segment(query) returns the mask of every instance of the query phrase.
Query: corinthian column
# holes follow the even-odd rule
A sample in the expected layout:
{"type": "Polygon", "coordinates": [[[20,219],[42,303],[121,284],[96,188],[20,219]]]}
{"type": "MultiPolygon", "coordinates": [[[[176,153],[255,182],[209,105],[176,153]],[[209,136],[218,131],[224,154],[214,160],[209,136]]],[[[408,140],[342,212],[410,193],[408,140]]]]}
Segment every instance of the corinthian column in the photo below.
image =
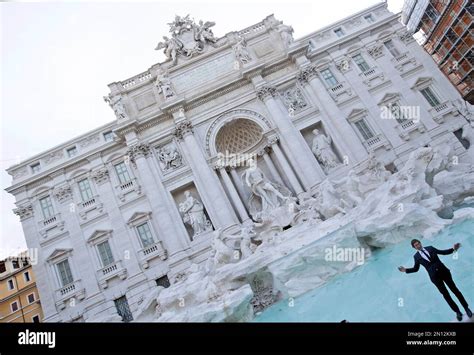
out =
{"type": "Polygon", "coordinates": [[[280,133],[282,146],[284,150],[288,155],[306,190],[310,189],[323,179],[324,173],[316,159],[312,153],[310,148],[299,131],[293,124],[288,114],[284,114],[282,110],[275,99],[277,93],[275,88],[270,86],[264,86],[257,90],[257,97],[263,102],[270,113],[280,133]]]}
{"type": "Polygon", "coordinates": [[[143,186],[143,189],[152,207],[154,219],[158,227],[160,235],[167,249],[171,259],[175,255],[187,248],[186,241],[187,236],[182,235],[176,227],[177,224],[173,220],[172,216],[169,212],[170,208],[177,208],[160,180],[155,178],[146,158],[150,153],[150,147],[146,144],[141,143],[130,146],[127,152],[131,162],[135,163],[143,186]]]}
{"type": "Polygon", "coordinates": [[[365,159],[367,154],[365,148],[359,138],[350,125],[343,113],[331,97],[324,86],[318,78],[318,73],[315,67],[310,66],[300,70],[298,76],[298,80],[303,87],[308,91],[308,85],[311,98],[322,113],[322,120],[325,130],[331,137],[337,147],[339,147],[342,154],[348,156],[352,165],[365,159]]]}
{"type": "Polygon", "coordinates": [[[238,220],[229,200],[227,198],[224,190],[215,172],[208,163],[201,148],[194,135],[192,124],[187,120],[182,120],[176,127],[175,135],[184,152],[187,157],[187,161],[191,168],[196,186],[213,223],[215,228],[221,228],[225,230],[237,224],[238,220]]]}

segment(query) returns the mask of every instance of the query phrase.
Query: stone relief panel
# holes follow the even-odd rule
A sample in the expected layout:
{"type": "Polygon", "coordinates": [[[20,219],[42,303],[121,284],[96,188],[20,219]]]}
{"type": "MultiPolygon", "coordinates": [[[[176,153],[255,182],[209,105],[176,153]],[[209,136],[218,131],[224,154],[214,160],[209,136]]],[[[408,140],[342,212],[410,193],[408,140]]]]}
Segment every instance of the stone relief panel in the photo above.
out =
{"type": "Polygon", "coordinates": [[[155,149],[159,162],[160,167],[163,173],[168,173],[182,166],[183,166],[183,160],[182,156],[174,142],[169,143],[161,146],[156,147],[155,149]]]}
{"type": "Polygon", "coordinates": [[[135,103],[138,110],[140,111],[145,109],[157,103],[154,95],[151,91],[137,96],[133,99],[135,103]]]}
{"type": "Polygon", "coordinates": [[[289,113],[290,117],[294,116],[297,113],[305,109],[305,108],[309,106],[300,88],[296,86],[286,90],[280,93],[283,102],[289,113]]]}

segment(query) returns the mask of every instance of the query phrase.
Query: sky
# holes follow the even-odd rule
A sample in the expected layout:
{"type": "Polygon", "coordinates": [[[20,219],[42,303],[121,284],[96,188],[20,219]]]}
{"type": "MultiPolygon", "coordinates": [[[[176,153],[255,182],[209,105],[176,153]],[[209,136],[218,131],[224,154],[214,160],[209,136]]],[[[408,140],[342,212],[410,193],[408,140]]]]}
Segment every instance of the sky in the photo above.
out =
{"type": "MultiPolygon", "coordinates": [[[[279,1],[271,0],[207,1],[173,1],[125,2],[4,2],[0,4],[0,69],[0,130],[1,138],[0,151],[1,201],[0,224],[0,259],[15,254],[27,247],[19,219],[11,210],[15,208],[14,197],[3,190],[11,185],[11,177],[4,171],[9,167],[64,142],[114,120],[116,116],[102,98],[109,92],[107,84],[124,80],[146,70],[155,63],[165,61],[162,52],[153,50],[163,36],[168,34],[168,23],[172,21],[175,15],[189,15],[197,20],[214,21],[213,33],[219,38],[229,32],[242,29],[259,22],[271,14],[294,28],[294,37],[298,38],[361,10],[380,2],[379,0],[339,0],[279,1]]],[[[404,0],[388,0],[388,7],[393,12],[400,12],[404,0]]]]}

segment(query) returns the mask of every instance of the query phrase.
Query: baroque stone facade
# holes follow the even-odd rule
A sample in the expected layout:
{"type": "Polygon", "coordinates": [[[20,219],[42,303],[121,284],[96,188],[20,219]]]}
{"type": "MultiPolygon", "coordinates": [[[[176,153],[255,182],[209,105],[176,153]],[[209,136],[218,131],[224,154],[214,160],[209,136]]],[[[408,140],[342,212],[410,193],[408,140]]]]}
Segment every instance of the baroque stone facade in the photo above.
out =
{"type": "MultiPolygon", "coordinates": [[[[28,247],[39,249],[39,262],[34,267],[46,321],[69,321],[132,320],[140,314],[144,298],[160,285],[175,287],[203,272],[211,276],[219,272],[219,267],[237,258],[251,256],[260,241],[276,243],[283,229],[329,219],[357,205],[368,190],[388,179],[386,175],[403,167],[412,151],[423,146],[449,145],[461,162],[469,159],[463,137],[472,137],[470,110],[458,110],[460,96],[436,67],[426,63],[432,59],[413,41],[407,41],[405,31],[398,18],[381,3],[324,29],[298,39],[292,38],[292,29],[271,16],[248,28],[217,38],[211,30],[215,24],[177,16],[164,40],[156,48],[165,50],[167,60],[131,78],[109,84],[110,93],[104,98],[116,114],[116,120],[105,126],[65,143],[62,148],[40,154],[8,169],[14,181],[7,190],[15,196],[28,247]],[[333,182],[347,177],[347,197],[342,198],[333,182]],[[72,159],[62,152],[75,145],[78,153],[72,159]]],[[[277,296],[268,283],[255,290],[246,286],[244,294],[258,311],[271,304],[277,296]]],[[[204,301],[220,299],[219,287],[209,280],[204,301]]],[[[166,305],[156,304],[156,312],[166,314],[166,305]]]]}

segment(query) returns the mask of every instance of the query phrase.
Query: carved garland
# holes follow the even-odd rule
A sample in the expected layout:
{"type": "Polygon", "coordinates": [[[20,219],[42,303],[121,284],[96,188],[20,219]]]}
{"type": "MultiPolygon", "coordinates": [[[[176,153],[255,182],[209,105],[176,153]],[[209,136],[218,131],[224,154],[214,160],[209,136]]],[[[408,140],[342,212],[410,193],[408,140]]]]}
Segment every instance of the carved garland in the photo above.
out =
{"type": "Polygon", "coordinates": [[[21,206],[13,210],[14,214],[18,215],[20,217],[20,221],[22,221],[33,216],[34,214],[33,207],[30,203],[30,205],[21,206]]]}

